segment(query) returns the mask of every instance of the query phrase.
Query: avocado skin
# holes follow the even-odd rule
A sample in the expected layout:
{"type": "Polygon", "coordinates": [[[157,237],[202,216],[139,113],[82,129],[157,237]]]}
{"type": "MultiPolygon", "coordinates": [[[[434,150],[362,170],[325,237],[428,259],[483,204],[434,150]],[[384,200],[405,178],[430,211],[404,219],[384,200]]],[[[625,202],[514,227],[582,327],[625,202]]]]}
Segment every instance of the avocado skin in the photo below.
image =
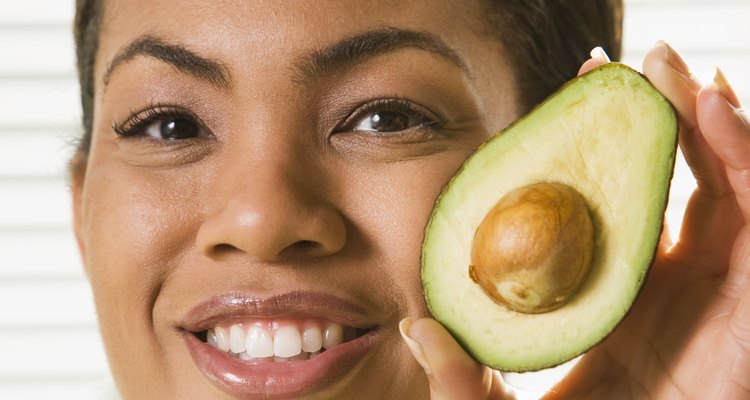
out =
{"type": "Polygon", "coordinates": [[[498,370],[518,372],[534,371],[555,366],[575,358],[605,339],[626,316],[641,289],[656,253],[663,222],[676,155],[678,123],[674,107],[640,73],[622,64],[608,63],[570,81],[529,113],[481,145],[465,162],[439,195],[427,225],[422,249],[421,274],[425,299],[431,314],[447,328],[469,354],[482,363],[498,370]],[[531,316],[518,314],[490,301],[485,301],[466,271],[465,258],[478,223],[490,207],[506,192],[520,185],[541,181],[584,180],[582,195],[592,194],[588,205],[596,221],[599,242],[595,251],[595,272],[584,285],[576,300],[556,311],[531,316]],[[573,128],[568,141],[554,137],[560,133],[549,127],[567,126],[570,113],[592,120],[581,124],[583,133],[573,128]],[[573,145],[576,161],[566,165],[565,156],[534,158],[537,148],[560,145],[559,149],[549,149],[544,155],[572,150],[566,143],[578,140],[581,147],[573,145]],[[634,192],[634,203],[610,200],[606,191],[620,181],[633,187],[620,193],[634,192]],[[578,159],[600,159],[599,177],[575,172],[578,159]],[[638,222],[623,227],[608,215],[616,215],[608,207],[620,208],[638,222]],[[634,160],[622,156],[623,152],[642,153],[644,157],[634,160]],[[644,187],[636,184],[641,176],[652,180],[644,187]],[[518,152],[527,154],[532,161],[526,164],[518,152]],[[611,149],[598,143],[607,141],[615,143],[611,149]],[[614,119],[617,126],[601,127],[614,119]],[[570,169],[570,177],[565,177],[565,168],[570,169]],[[476,179],[481,174],[493,177],[476,179]],[[502,186],[488,191],[488,186],[502,186]],[[503,164],[504,157],[513,160],[503,164]],[[479,202],[474,197],[487,197],[479,202]]]}

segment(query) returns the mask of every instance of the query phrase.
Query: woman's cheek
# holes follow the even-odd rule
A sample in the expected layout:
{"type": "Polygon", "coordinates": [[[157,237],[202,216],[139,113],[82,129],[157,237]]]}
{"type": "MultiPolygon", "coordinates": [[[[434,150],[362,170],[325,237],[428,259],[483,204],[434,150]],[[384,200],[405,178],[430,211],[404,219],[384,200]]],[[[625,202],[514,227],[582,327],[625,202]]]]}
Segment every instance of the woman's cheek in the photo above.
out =
{"type": "Polygon", "coordinates": [[[424,234],[424,228],[428,220],[437,196],[468,154],[470,150],[462,151],[459,147],[456,151],[441,153],[438,160],[431,158],[409,161],[409,168],[396,168],[379,170],[376,176],[367,179],[368,185],[360,189],[367,194],[370,219],[364,222],[365,229],[383,247],[379,253],[388,258],[388,262],[383,263],[393,269],[389,274],[393,282],[400,287],[399,291],[412,304],[410,308],[420,314],[426,314],[426,307],[423,300],[419,270],[420,266],[421,246],[424,234]]]}
{"type": "MultiPolygon", "coordinates": [[[[84,221],[85,262],[93,291],[102,333],[114,369],[120,363],[126,363],[136,355],[154,351],[158,345],[154,333],[152,308],[160,287],[179,258],[180,253],[190,241],[189,219],[184,215],[191,215],[190,204],[186,204],[174,196],[171,186],[160,180],[151,179],[141,171],[124,168],[115,169],[91,168],[92,175],[87,178],[84,189],[84,221]]],[[[138,357],[145,362],[149,357],[138,357]]]]}

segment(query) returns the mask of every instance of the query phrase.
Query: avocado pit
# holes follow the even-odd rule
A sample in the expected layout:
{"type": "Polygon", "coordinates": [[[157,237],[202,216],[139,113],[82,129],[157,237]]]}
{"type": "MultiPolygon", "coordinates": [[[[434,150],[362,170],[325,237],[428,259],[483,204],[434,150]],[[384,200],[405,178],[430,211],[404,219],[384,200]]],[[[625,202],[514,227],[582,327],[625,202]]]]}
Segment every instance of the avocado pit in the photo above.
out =
{"type": "Polygon", "coordinates": [[[593,250],[593,225],[583,197],[574,189],[561,183],[543,182],[518,188],[505,195],[489,212],[479,226],[474,237],[469,275],[494,301],[514,311],[525,313],[543,313],[561,307],[573,297],[586,277],[590,268],[593,250]]]}

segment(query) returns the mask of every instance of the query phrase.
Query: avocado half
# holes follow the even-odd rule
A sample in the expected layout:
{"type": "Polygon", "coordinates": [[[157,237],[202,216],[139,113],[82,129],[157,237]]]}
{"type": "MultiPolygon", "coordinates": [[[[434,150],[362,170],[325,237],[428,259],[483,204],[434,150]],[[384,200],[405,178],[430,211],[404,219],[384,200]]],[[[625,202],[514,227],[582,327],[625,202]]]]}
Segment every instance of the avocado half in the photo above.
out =
{"type": "Polygon", "coordinates": [[[469,353],[481,363],[502,371],[533,371],[554,366],[575,358],[603,340],[626,315],[641,288],[654,257],[662,228],[676,152],[678,123],[673,106],[640,73],[620,63],[608,63],[572,80],[527,115],[486,142],[470,157],[443,190],[436,203],[426,229],[422,250],[421,275],[426,302],[433,316],[444,325],[469,353]],[[470,276],[473,242],[477,229],[490,210],[510,191],[539,182],[555,182],[571,187],[583,197],[593,225],[593,249],[589,270],[578,291],[563,305],[551,311],[536,313],[517,312],[493,300],[470,276]]]}

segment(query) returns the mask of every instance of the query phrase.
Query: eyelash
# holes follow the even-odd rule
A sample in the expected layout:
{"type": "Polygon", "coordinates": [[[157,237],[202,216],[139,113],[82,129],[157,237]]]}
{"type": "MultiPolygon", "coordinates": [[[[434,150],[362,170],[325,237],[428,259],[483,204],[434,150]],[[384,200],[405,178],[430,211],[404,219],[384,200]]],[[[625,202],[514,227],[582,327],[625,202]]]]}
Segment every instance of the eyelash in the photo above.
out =
{"type": "MultiPolygon", "coordinates": [[[[353,111],[334,129],[334,133],[354,131],[357,124],[367,117],[377,112],[397,112],[409,116],[428,121],[413,127],[408,127],[405,131],[422,128],[438,129],[446,124],[447,122],[425,108],[411,101],[401,98],[387,98],[385,99],[377,99],[358,107],[353,111]]],[[[154,104],[144,110],[136,112],[131,112],[127,119],[122,123],[113,122],[112,129],[117,135],[124,138],[135,138],[143,135],[146,129],[155,123],[169,119],[184,119],[191,122],[206,131],[205,124],[193,113],[185,109],[173,106],[154,104]]],[[[393,135],[403,131],[380,132],[374,131],[366,131],[373,134],[393,135]]]]}
{"type": "Polygon", "coordinates": [[[194,113],[179,107],[155,104],[142,111],[135,112],[131,112],[127,119],[122,124],[115,122],[112,126],[113,131],[120,137],[128,138],[137,137],[143,134],[146,129],[154,123],[168,119],[184,119],[193,123],[205,130],[207,130],[202,122],[194,113]]]}
{"type": "MultiPolygon", "coordinates": [[[[377,99],[358,107],[346,117],[344,121],[335,128],[335,133],[353,131],[354,126],[364,118],[376,112],[397,112],[412,116],[416,115],[419,119],[423,119],[429,121],[407,129],[410,130],[417,128],[424,128],[439,129],[448,122],[424,107],[406,99],[397,97],[395,98],[377,99]]],[[[374,134],[397,134],[395,130],[394,132],[371,132],[374,134]]]]}

